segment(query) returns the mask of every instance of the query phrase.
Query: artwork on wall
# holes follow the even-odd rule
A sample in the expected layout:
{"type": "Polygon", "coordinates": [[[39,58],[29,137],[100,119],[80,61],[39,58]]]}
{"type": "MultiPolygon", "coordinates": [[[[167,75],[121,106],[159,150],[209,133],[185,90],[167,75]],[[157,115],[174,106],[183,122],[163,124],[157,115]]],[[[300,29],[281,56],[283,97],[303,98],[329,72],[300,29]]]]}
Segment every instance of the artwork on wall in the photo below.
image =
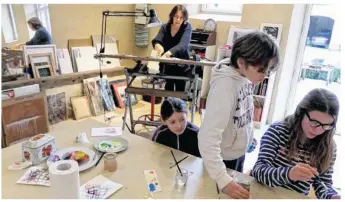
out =
{"type": "Polygon", "coordinates": [[[65,120],[67,116],[66,101],[65,96],[65,92],[61,92],[63,93],[60,93],[52,95],[47,95],[48,113],[48,119],[51,125],[65,120]]]}
{"type": "Polygon", "coordinates": [[[260,27],[260,31],[261,31],[269,35],[275,41],[278,46],[278,48],[280,43],[282,31],[283,26],[284,25],[280,24],[262,23],[260,27]]]}
{"type": "Polygon", "coordinates": [[[234,41],[243,36],[249,33],[256,31],[259,31],[256,29],[246,28],[230,27],[229,33],[228,36],[227,43],[228,45],[232,45],[234,42],[234,41]]]}
{"type": "MultiPolygon", "coordinates": [[[[127,88],[127,84],[124,80],[124,82],[114,83],[112,84],[114,95],[114,99],[120,108],[125,108],[126,105],[127,107],[127,101],[125,95],[125,89],[127,88]]],[[[138,102],[136,96],[132,94],[131,95],[131,99],[132,105],[134,105],[138,102]]]]}
{"type": "Polygon", "coordinates": [[[87,96],[83,96],[81,97],[71,97],[71,102],[75,118],[77,120],[90,117],[91,115],[92,117],[91,109],[90,111],[90,106],[88,101],[87,96]]]}

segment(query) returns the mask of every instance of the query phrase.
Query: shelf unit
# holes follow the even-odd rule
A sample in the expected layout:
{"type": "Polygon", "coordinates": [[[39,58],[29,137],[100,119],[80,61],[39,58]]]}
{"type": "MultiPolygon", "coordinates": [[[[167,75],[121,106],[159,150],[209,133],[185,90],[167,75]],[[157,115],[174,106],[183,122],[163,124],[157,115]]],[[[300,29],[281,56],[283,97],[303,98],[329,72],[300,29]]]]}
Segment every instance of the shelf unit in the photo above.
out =
{"type": "MultiPolygon", "coordinates": [[[[209,61],[213,61],[215,60],[216,50],[216,32],[210,32],[198,29],[194,30],[193,29],[192,36],[190,46],[190,51],[194,51],[204,56],[204,60],[209,61]]],[[[201,112],[200,110],[205,108],[207,94],[208,94],[210,80],[212,67],[207,66],[203,67],[202,66],[203,75],[202,79],[201,77],[202,83],[201,88],[201,92],[197,101],[197,105],[199,109],[199,113],[201,112]]]]}

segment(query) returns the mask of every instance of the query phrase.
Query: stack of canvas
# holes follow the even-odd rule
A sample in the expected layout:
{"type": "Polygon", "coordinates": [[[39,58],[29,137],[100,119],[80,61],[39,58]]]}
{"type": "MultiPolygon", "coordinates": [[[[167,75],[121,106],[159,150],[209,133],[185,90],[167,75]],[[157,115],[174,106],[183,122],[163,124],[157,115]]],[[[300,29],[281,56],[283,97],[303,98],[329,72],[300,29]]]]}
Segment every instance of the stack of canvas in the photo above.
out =
{"type": "Polygon", "coordinates": [[[57,54],[58,64],[60,71],[61,74],[66,74],[73,73],[72,64],[71,65],[71,60],[70,56],[68,52],[68,49],[57,49],[57,54]]]}
{"type": "MultiPolygon", "coordinates": [[[[116,41],[115,36],[107,35],[104,40],[105,44],[105,53],[103,54],[118,54],[118,49],[116,41]]],[[[116,58],[103,58],[103,62],[101,68],[104,69],[119,67],[120,65],[120,60],[116,58]]],[[[93,44],[96,48],[98,54],[100,52],[101,44],[101,36],[97,35],[92,35],[92,38],[93,44]]]]}
{"type": "Polygon", "coordinates": [[[74,69],[75,72],[83,72],[88,71],[95,70],[99,69],[99,60],[94,58],[94,56],[97,52],[95,47],[87,46],[83,47],[72,47],[72,62],[74,69]]]}
{"type": "Polygon", "coordinates": [[[91,110],[93,115],[96,116],[100,115],[106,111],[112,111],[116,109],[109,83],[108,84],[107,76],[102,77],[104,78],[97,77],[86,79],[83,80],[84,86],[84,90],[85,94],[88,98],[90,105],[91,110]]]}

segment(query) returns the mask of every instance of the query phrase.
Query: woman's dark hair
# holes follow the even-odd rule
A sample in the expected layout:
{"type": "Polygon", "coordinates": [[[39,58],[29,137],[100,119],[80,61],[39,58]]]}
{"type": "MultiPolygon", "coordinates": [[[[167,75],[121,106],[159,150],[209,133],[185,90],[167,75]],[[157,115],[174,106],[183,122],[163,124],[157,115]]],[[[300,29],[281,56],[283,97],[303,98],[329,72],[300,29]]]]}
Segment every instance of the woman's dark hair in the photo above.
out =
{"type": "Polygon", "coordinates": [[[173,19],[175,15],[178,11],[181,11],[183,15],[184,21],[185,23],[188,20],[189,16],[187,9],[186,10],[185,6],[178,4],[180,5],[175,5],[171,11],[169,15],[169,19],[168,24],[173,24],[173,19]]]}
{"type": "Polygon", "coordinates": [[[238,58],[244,59],[245,63],[253,66],[259,66],[259,72],[266,72],[268,69],[269,61],[274,58],[275,62],[269,70],[270,72],[275,71],[279,63],[279,48],[271,38],[266,34],[262,32],[257,31],[245,35],[235,40],[233,46],[231,50],[231,58],[230,65],[237,69],[239,68],[237,62],[238,58]]]}
{"type": "Polygon", "coordinates": [[[333,140],[333,134],[334,136],[339,110],[339,102],[337,96],[333,93],[325,89],[318,88],[314,89],[307,94],[298,105],[295,111],[292,115],[286,117],[284,121],[285,121],[292,132],[288,142],[288,159],[292,160],[292,158],[298,151],[298,145],[300,145],[304,135],[302,127],[302,120],[306,114],[312,111],[316,111],[323,112],[328,114],[334,118],[334,128],[330,130],[327,130],[322,134],[308,141],[310,145],[308,149],[311,151],[311,155],[310,162],[311,166],[316,167],[320,173],[325,172],[331,165],[335,144],[333,140]]]}
{"type": "Polygon", "coordinates": [[[164,101],[161,106],[161,111],[160,113],[163,120],[164,121],[165,121],[170,118],[171,115],[175,112],[182,112],[187,113],[187,110],[186,103],[182,100],[178,98],[174,98],[170,97],[165,100],[164,101]]]}
{"type": "Polygon", "coordinates": [[[27,22],[27,23],[32,25],[33,28],[37,30],[42,27],[43,27],[42,22],[38,19],[40,18],[34,17],[30,18],[27,22]]]}

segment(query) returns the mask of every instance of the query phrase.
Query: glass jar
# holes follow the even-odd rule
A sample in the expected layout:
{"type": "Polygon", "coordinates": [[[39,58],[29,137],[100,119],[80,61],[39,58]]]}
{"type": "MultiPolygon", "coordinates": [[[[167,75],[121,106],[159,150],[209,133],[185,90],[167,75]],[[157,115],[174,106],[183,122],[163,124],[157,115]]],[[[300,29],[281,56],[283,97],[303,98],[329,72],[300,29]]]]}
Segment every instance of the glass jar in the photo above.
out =
{"type": "Polygon", "coordinates": [[[109,172],[113,172],[117,170],[117,159],[116,161],[117,154],[115,153],[106,153],[104,156],[104,170],[109,172]]]}

